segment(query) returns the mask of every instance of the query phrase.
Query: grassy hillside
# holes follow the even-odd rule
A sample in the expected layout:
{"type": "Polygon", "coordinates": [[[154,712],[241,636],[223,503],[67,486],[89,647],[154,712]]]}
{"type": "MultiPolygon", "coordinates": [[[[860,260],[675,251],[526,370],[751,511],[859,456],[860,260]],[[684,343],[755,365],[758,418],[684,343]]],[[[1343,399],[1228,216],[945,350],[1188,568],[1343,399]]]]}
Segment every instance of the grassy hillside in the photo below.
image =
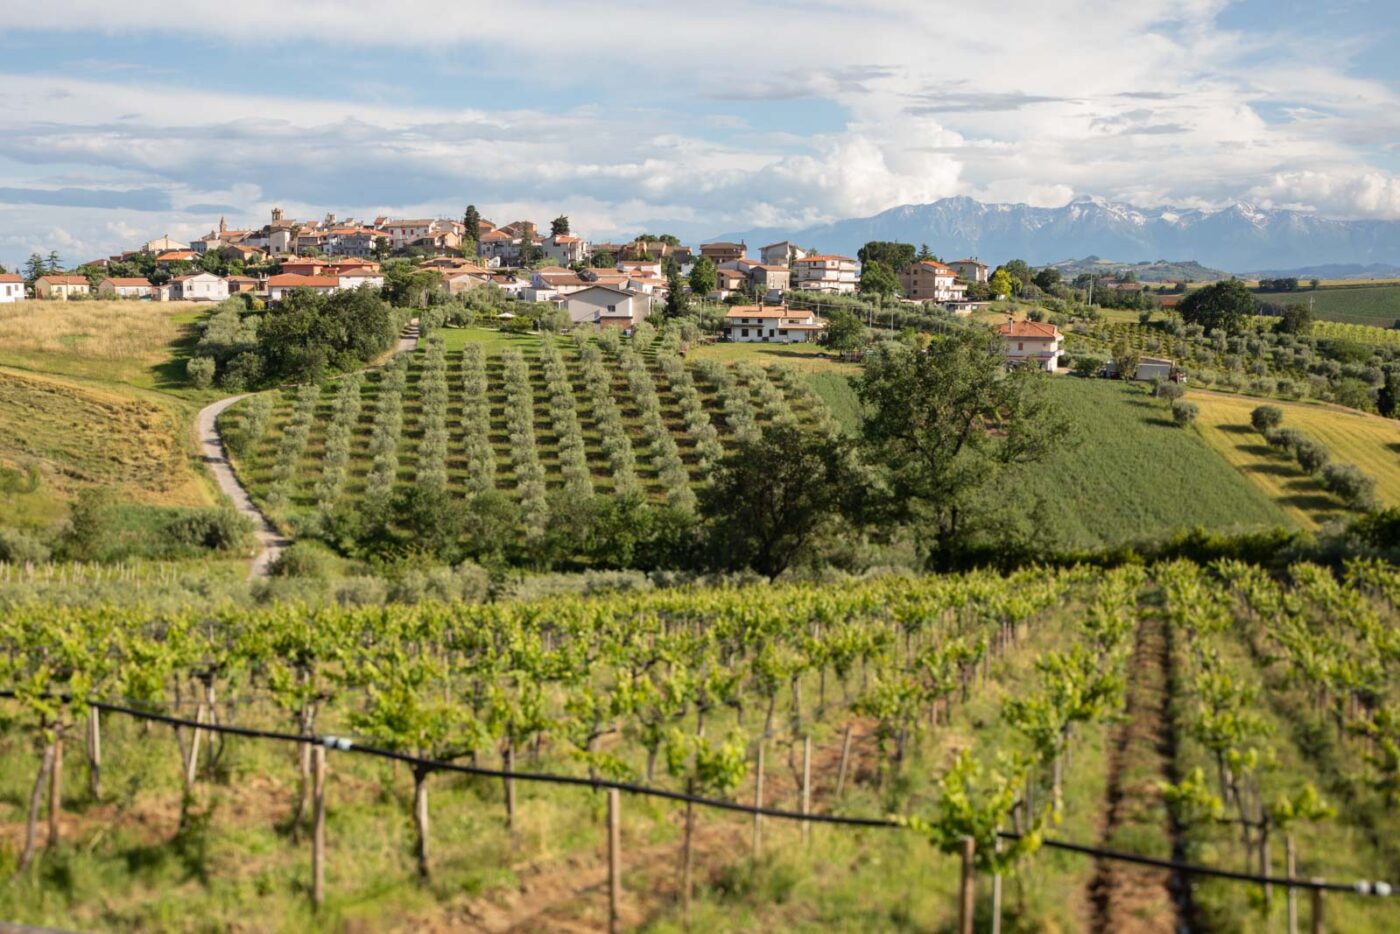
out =
{"type": "Polygon", "coordinates": [[[186,418],[176,406],[122,392],[92,387],[0,367],[0,466],[37,465],[41,474],[40,488],[6,503],[5,521],[49,523],[62,513],[62,504],[79,488],[90,485],[110,487],[125,499],[164,505],[199,505],[210,501],[203,483],[190,471],[186,418]]]}
{"type": "MultiPolygon", "coordinates": [[[[1300,524],[1314,528],[1329,519],[1346,514],[1340,503],[1325,491],[1317,480],[1303,472],[1291,458],[1270,450],[1250,425],[1250,412],[1264,400],[1224,394],[1196,392],[1189,397],[1200,406],[1199,427],[1202,435],[1226,460],[1300,524]]],[[[1377,495],[1387,505],[1400,505],[1400,426],[1395,421],[1334,406],[1268,400],[1285,412],[1283,425],[1296,428],[1326,446],[1334,461],[1354,464],[1377,480],[1377,495]]]]}
{"type": "Polygon", "coordinates": [[[1256,293],[1261,301],[1284,305],[1295,303],[1306,305],[1312,300],[1314,314],[1317,319],[1390,327],[1400,316],[1400,284],[1384,285],[1324,287],[1317,290],[1273,293],[1256,293]]]}
{"type": "Polygon", "coordinates": [[[192,302],[155,303],[134,301],[96,300],[68,302],[28,301],[0,305],[0,365],[199,398],[216,394],[195,392],[184,380],[183,362],[197,337],[194,324],[211,306],[192,302]]]}
{"type": "Polygon", "coordinates": [[[1023,484],[1046,501],[1045,532],[1061,545],[1084,547],[1111,544],[1198,525],[1217,530],[1236,530],[1292,524],[1284,510],[1230,466],[1195,430],[1176,428],[1164,403],[1149,397],[1142,387],[1113,381],[1086,380],[1068,377],[1053,380],[1053,390],[1077,427],[1080,443],[1054,455],[1048,463],[1030,470],[1023,484]]]}

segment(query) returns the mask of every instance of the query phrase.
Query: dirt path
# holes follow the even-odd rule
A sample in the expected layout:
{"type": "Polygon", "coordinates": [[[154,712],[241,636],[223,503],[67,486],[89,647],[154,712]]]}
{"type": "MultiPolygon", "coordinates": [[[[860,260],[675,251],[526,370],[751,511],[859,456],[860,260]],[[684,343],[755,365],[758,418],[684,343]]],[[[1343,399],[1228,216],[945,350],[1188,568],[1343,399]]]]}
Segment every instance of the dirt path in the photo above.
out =
{"type": "MultiPolygon", "coordinates": [[[[228,458],[226,449],[217,427],[217,418],[225,410],[249,394],[245,393],[219,400],[200,410],[196,419],[196,430],[200,456],[214,477],[220,491],[229,498],[235,509],[253,521],[258,548],[250,566],[250,578],[267,577],[272,565],[290,543],[272,524],[266,516],[253,502],[245,487],[240,482],[228,458]]],[[[415,318],[404,331],[396,345],[395,354],[415,351],[419,341],[418,323],[415,318]]]]}
{"type": "MultiPolygon", "coordinates": [[[[1122,835],[1166,837],[1173,841],[1173,857],[1177,856],[1175,828],[1171,826],[1157,782],[1174,780],[1175,739],[1171,726],[1169,685],[1171,656],[1167,630],[1161,619],[1149,611],[1139,623],[1129,670],[1124,722],[1115,729],[1109,751],[1107,801],[1100,844],[1106,848],[1133,849],[1118,842],[1122,835]]],[[[1157,869],[1100,859],[1088,890],[1093,911],[1091,930],[1105,934],[1141,934],[1189,930],[1178,897],[1180,880],[1157,869]]]]}

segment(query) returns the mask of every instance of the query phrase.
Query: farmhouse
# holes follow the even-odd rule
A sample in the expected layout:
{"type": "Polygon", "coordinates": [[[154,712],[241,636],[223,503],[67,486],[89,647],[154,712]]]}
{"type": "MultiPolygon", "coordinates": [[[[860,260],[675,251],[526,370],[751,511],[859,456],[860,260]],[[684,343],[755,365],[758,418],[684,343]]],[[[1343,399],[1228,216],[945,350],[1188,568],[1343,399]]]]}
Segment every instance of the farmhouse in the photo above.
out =
{"type": "Polygon", "coordinates": [[[834,255],[815,255],[796,260],[792,265],[793,288],[802,291],[815,291],[837,294],[855,293],[857,282],[857,261],[847,257],[834,255]]]}
{"type": "Polygon", "coordinates": [[[100,282],[97,289],[97,295],[104,297],[127,299],[151,299],[153,284],[147,278],[131,277],[108,277],[100,282]]]}
{"type": "Polygon", "coordinates": [[[569,265],[582,262],[584,257],[584,244],[581,238],[568,235],[554,235],[542,241],[541,252],[545,258],[560,265],[569,265]]]}
{"type": "Polygon", "coordinates": [[[36,298],[50,300],[67,300],[71,298],[85,297],[90,294],[90,286],[86,277],[77,275],[49,275],[37,279],[34,285],[36,298]]]}
{"type": "MultiPolygon", "coordinates": [[[[1132,378],[1137,381],[1168,380],[1172,379],[1179,374],[1173,361],[1169,359],[1143,356],[1138,359],[1138,366],[1132,378]]],[[[1102,375],[1111,378],[1118,376],[1117,361],[1110,359],[1102,370],[1102,375]]]]}
{"type": "Polygon", "coordinates": [[[911,264],[899,273],[900,284],[906,298],[919,302],[934,302],[941,303],[961,301],[965,297],[966,287],[956,282],[957,273],[952,267],[933,260],[924,260],[911,264]]]}
{"type": "Polygon", "coordinates": [[[645,294],[639,294],[603,285],[595,285],[567,295],[562,298],[562,303],[574,324],[593,323],[602,326],[631,328],[649,316],[651,309],[651,297],[645,294]]]}
{"type": "Polygon", "coordinates": [[[246,276],[230,276],[226,278],[230,294],[246,292],[254,292],[258,290],[259,286],[259,280],[255,278],[246,276]]]}
{"type": "Polygon", "coordinates": [[[16,274],[0,274],[0,303],[8,303],[22,300],[25,296],[24,278],[16,274]]]}
{"type": "Polygon", "coordinates": [[[269,301],[278,302],[284,299],[286,294],[296,289],[305,288],[324,294],[331,294],[339,290],[341,283],[338,278],[289,274],[272,275],[267,281],[269,301]]]}
{"type": "Polygon", "coordinates": [[[171,299],[189,301],[221,301],[229,297],[228,283],[222,278],[209,272],[200,272],[171,279],[171,299]]]}
{"type": "Polygon", "coordinates": [[[819,339],[827,324],[811,312],[792,309],[785,305],[767,306],[761,305],[735,306],[727,312],[725,322],[725,333],[728,340],[736,342],[766,342],[787,343],[810,342],[819,339]]]}
{"type": "Polygon", "coordinates": [[[1028,321],[1009,321],[1000,327],[1007,362],[1009,366],[1031,363],[1048,372],[1056,372],[1063,349],[1063,336],[1054,324],[1028,321]]]}

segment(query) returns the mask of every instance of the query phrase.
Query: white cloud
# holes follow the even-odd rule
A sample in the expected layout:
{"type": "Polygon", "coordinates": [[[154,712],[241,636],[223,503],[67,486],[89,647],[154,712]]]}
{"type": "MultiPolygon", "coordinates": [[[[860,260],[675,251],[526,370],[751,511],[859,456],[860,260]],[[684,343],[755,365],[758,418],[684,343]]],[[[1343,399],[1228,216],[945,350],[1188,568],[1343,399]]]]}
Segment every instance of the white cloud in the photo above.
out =
{"type": "MultiPolygon", "coordinates": [[[[1241,197],[1351,216],[1400,218],[1397,178],[1367,158],[1400,135],[1400,102],[1393,87],[1347,72],[1361,40],[1324,42],[1328,54],[1300,58],[1297,35],[1226,31],[1215,20],[1226,0],[1144,0],[1105,11],[1100,0],[1011,0],[993,6],[899,0],[740,3],[720,17],[704,6],[647,8],[645,41],[619,43],[624,9],[602,17],[594,4],[520,0],[505,18],[483,4],[398,0],[389,25],[379,2],[242,0],[236,16],[171,16],[168,2],[51,0],[26,14],[18,29],[176,35],[246,46],[252,63],[292,53],[337,69],[401,48],[421,53],[424,77],[465,46],[477,69],[507,69],[535,83],[536,106],[505,108],[464,89],[464,106],[399,105],[388,88],[350,69],[342,100],[202,90],[199,82],[106,68],[97,80],[38,74],[0,75],[0,187],[159,187],[167,191],[170,211],[65,213],[57,223],[111,249],[127,230],[201,232],[215,220],[206,207],[231,206],[230,222],[259,221],[273,203],[301,213],[458,213],[467,199],[500,216],[570,212],[577,228],[598,236],[621,235],[666,219],[696,235],[755,225],[807,224],[955,194],[1050,205],[1082,192],[1150,204],[1213,205],[1241,197]],[[599,103],[559,110],[546,103],[562,88],[598,87],[599,103]]],[[[0,204],[0,228],[28,240],[45,233],[53,210],[0,204]]]]}

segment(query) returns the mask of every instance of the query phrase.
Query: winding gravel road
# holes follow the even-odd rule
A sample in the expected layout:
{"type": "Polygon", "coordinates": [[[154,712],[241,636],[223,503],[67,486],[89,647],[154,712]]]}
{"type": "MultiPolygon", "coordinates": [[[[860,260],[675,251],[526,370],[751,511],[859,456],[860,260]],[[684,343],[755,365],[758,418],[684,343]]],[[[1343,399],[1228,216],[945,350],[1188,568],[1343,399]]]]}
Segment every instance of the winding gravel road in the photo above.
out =
{"type": "MultiPolygon", "coordinates": [[[[253,521],[259,549],[251,561],[250,578],[267,576],[273,563],[290,543],[272,524],[255,504],[237,477],[228,458],[225,446],[217,428],[217,418],[226,409],[249,394],[245,393],[219,400],[200,410],[197,416],[196,426],[200,456],[214,477],[220,491],[229,498],[235,509],[253,521]]],[[[417,322],[415,318],[401,336],[396,346],[395,354],[415,351],[420,335],[417,322]]]]}

